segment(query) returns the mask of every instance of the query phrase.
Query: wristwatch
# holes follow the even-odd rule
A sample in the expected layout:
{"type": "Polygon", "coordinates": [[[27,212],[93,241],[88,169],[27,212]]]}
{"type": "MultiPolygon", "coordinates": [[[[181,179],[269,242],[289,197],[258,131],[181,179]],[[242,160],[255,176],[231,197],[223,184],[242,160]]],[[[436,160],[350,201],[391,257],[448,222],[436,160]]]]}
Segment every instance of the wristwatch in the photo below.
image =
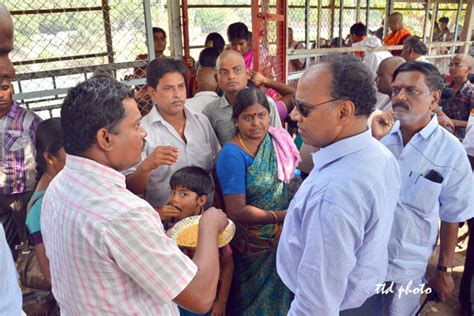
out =
{"type": "Polygon", "coordinates": [[[444,266],[438,264],[437,266],[437,270],[443,272],[448,272],[448,268],[444,266]]]}

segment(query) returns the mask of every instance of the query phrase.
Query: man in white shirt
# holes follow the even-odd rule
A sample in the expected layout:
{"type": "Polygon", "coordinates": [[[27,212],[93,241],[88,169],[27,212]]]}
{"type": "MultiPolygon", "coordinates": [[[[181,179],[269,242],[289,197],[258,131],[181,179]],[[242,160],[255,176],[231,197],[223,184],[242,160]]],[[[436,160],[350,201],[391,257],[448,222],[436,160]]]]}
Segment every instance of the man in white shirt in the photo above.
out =
{"type": "Polygon", "coordinates": [[[381,296],[388,315],[413,315],[417,312],[420,302],[420,291],[406,292],[407,287],[418,288],[424,284],[423,276],[439,235],[440,239],[440,250],[436,274],[429,282],[429,286],[436,291],[440,300],[444,302],[454,289],[454,283],[450,271],[457,241],[458,223],[473,217],[473,191],[470,165],[465,152],[458,140],[438,124],[436,115],[431,113],[438,105],[443,84],[440,74],[436,67],[428,63],[415,61],[405,63],[396,69],[392,78],[392,108],[398,121],[394,123],[390,113],[375,117],[372,124],[372,132],[392,152],[399,162],[402,179],[402,187],[396,210],[388,248],[389,252],[389,269],[385,288],[390,290],[381,296]],[[437,229],[441,218],[441,230],[437,229]]]}
{"type": "Polygon", "coordinates": [[[304,142],[321,149],[313,155],[314,167],[300,188],[291,203],[284,223],[277,254],[277,271],[285,285],[296,295],[288,315],[322,315],[329,316],[346,315],[376,315],[380,308],[375,294],[376,284],[384,281],[387,269],[387,245],[395,207],[400,187],[400,174],[396,159],[385,147],[373,138],[366,122],[376,102],[372,77],[367,66],[354,56],[346,55],[330,59],[306,70],[298,83],[295,104],[292,117],[297,123],[304,142]]]}
{"type": "Polygon", "coordinates": [[[197,92],[193,97],[186,100],[186,106],[189,110],[197,112],[202,113],[203,109],[210,103],[220,98],[216,92],[217,90],[216,72],[215,68],[207,67],[200,67],[197,71],[196,77],[197,85],[197,92]]]}
{"type": "MultiPolygon", "coordinates": [[[[10,316],[11,315],[20,315],[22,312],[22,294],[19,286],[17,273],[10,248],[7,242],[3,226],[4,225],[0,224],[0,309],[0,315],[10,316]]],[[[9,12],[4,5],[0,2],[0,80],[3,78],[12,78],[16,75],[12,63],[9,58],[9,54],[13,49],[13,22],[9,12]]]]}
{"type": "Polygon", "coordinates": [[[203,114],[190,111],[184,105],[186,98],[185,71],[183,63],[179,60],[167,59],[158,59],[151,62],[147,69],[147,83],[151,97],[156,104],[150,112],[142,121],[142,126],[148,133],[141,163],[132,173],[127,176],[127,187],[133,192],[137,194],[145,193],[145,198],[151,205],[160,208],[168,202],[170,189],[169,180],[175,171],[185,166],[198,166],[209,172],[213,169],[215,160],[220,147],[212,126],[203,114]]]}

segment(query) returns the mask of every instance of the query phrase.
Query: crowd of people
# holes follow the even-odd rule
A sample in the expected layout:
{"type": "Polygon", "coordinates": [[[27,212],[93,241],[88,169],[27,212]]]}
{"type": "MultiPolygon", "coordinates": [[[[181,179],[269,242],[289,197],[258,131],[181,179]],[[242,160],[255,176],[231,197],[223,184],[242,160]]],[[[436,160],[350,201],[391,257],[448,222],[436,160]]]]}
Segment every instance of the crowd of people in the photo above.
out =
{"type": "MultiPolygon", "coordinates": [[[[419,37],[411,36],[399,12],[389,16],[390,34],[382,41],[387,45],[405,45],[400,52],[359,52],[322,58],[311,67],[298,59],[291,64],[292,69],[305,71],[297,83],[276,82],[270,55],[261,49],[261,72],[254,71],[250,32],[244,23],[232,23],[228,29],[228,48],[220,34],[210,33],[194,69],[194,62],[163,56],[167,33],[155,27],[155,58],[146,67],[135,69],[132,78],[145,77],[147,83],[133,90],[106,74],[98,74],[70,89],[62,104],[60,117],[44,120],[13,101],[14,70],[8,55],[13,48],[13,22],[6,8],[0,3],[0,145],[0,316],[22,314],[22,287],[32,289],[37,303],[35,314],[96,315],[414,315],[419,312],[421,293],[434,295],[443,302],[455,291],[451,270],[459,225],[474,218],[473,200],[474,130],[469,126],[473,89],[468,77],[473,65],[471,56],[458,53],[449,63],[449,76],[443,77],[436,66],[426,61],[427,48],[419,37]],[[197,248],[180,248],[168,234],[179,221],[200,214],[197,248]],[[218,249],[217,240],[231,219],[237,226],[231,243],[218,249]],[[311,155],[304,155],[283,125],[290,123],[298,125],[298,133],[311,155]],[[427,281],[424,274],[439,237],[440,243],[436,274],[427,281]],[[303,161],[309,167],[295,196],[288,194],[303,161]],[[152,106],[145,109],[137,105],[146,93],[152,106]]],[[[459,298],[466,315],[472,315],[474,266],[474,230],[472,229],[459,298]]],[[[383,45],[358,22],[350,29],[353,46],[383,45]]],[[[288,43],[295,49],[299,47],[292,37],[288,43]]]]}

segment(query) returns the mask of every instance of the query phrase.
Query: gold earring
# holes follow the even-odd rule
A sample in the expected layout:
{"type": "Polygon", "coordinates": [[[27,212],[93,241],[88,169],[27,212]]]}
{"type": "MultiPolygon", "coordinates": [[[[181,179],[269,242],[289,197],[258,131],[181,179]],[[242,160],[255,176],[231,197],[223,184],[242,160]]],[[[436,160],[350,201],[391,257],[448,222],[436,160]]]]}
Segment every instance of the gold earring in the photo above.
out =
{"type": "Polygon", "coordinates": [[[53,162],[50,158],[48,161],[49,164],[52,164],[53,162]]]}

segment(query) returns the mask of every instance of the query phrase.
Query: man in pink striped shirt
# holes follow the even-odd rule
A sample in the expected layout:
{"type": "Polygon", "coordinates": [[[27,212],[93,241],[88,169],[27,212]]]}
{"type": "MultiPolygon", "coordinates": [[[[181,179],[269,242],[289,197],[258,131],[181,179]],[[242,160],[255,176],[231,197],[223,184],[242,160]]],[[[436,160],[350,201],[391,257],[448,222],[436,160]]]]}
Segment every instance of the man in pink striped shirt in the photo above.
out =
{"type": "Polygon", "coordinates": [[[139,162],[146,132],[140,125],[141,116],[131,93],[121,84],[107,77],[95,77],[70,90],[62,106],[61,117],[67,155],[65,169],[54,178],[45,195],[42,209],[41,228],[47,255],[50,261],[53,293],[61,308],[61,313],[67,315],[101,314],[160,315],[179,315],[176,304],[195,312],[204,313],[210,309],[215,297],[219,271],[217,236],[226,226],[228,221],[222,211],[212,208],[204,213],[199,225],[199,246],[192,260],[185,256],[178,248],[175,242],[166,236],[158,214],[149,204],[126,189],[125,178],[119,171],[129,168],[139,162]]]}

